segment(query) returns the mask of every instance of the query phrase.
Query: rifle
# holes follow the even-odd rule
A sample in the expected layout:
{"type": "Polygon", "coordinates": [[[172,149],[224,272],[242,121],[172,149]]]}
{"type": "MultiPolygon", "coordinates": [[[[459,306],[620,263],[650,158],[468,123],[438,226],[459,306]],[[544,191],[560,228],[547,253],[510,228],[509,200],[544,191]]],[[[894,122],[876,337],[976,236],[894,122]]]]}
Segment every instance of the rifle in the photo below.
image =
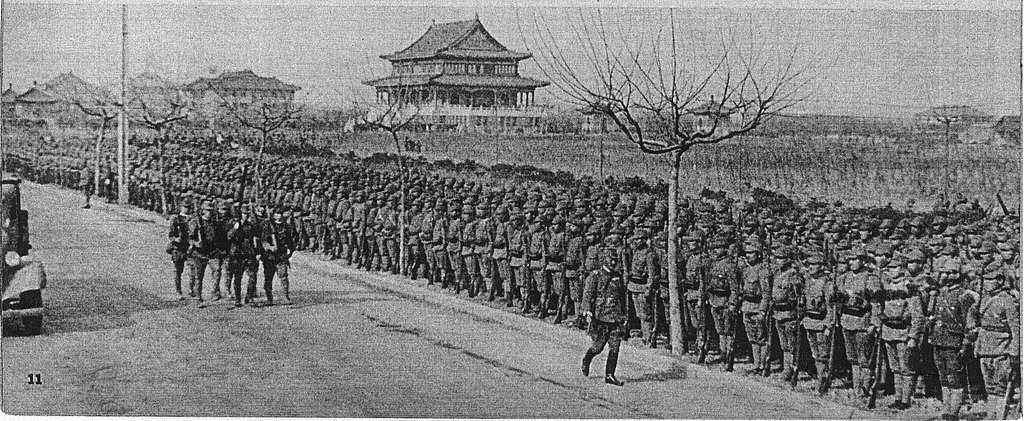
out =
{"type": "Polygon", "coordinates": [[[1012,406],[1011,401],[1015,391],[1020,369],[1019,361],[1013,361],[1010,365],[1011,371],[1008,377],[1008,380],[1006,386],[1006,392],[1003,398],[1003,403],[999,419],[1004,420],[1006,419],[1012,406]]]}
{"type": "Polygon", "coordinates": [[[802,341],[804,334],[802,323],[803,315],[801,311],[803,306],[802,304],[803,298],[797,285],[793,285],[794,292],[797,292],[795,302],[795,318],[797,326],[795,330],[795,336],[793,342],[793,349],[791,365],[793,372],[790,381],[791,388],[796,388],[799,375],[799,365],[801,358],[802,341]]]}
{"type": "Polygon", "coordinates": [[[768,343],[762,354],[762,373],[764,377],[769,377],[771,370],[771,357],[770,357],[772,346],[772,313],[771,292],[774,286],[774,268],[772,264],[770,255],[771,249],[771,241],[769,231],[762,226],[764,242],[762,244],[762,257],[769,271],[769,290],[762,294],[762,300],[770,300],[763,315],[762,319],[767,337],[768,343]]]}
{"type": "MultiPolygon", "coordinates": [[[[834,304],[834,318],[829,335],[830,339],[828,361],[825,373],[819,373],[819,382],[818,391],[819,395],[824,395],[830,389],[832,380],[834,376],[835,357],[842,312],[842,303],[837,300],[834,304]]],[[[837,288],[838,280],[838,263],[837,258],[833,251],[832,266],[833,264],[832,276],[833,290],[837,288]]],[[[832,299],[836,299],[834,290],[832,299]]]]}
{"type": "Polygon", "coordinates": [[[698,304],[699,310],[702,314],[702,324],[701,328],[702,332],[702,342],[697,361],[698,364],[702,364],[706,361],[706,356],[709,350],[709,341],[708,337],[710,333],[709,325],[710,313],[709,304],[706,295],[706,290],[707,284],[706,280],[708,276],[706,262],[702,262],[702,267],[700,273],[699,288],[700,296],[698,304]]]}
{"type": "Polygon", "coordinates": [[[738,335],[738,331],[739,327],[742,322],[739,309],[737,307],[736,311],[731,312],[729,316],[732,322],[731,331],[733,340],[726,358],[726,366],[725,371],[730,372],[734,371],[734,362],[736,350],[735,339],[738,335]]]}
{"type": "Polygon", "coordinates": [[[883,380],[884,375],[883,368],[883,362],[884,342],[881,335],[881,328],[877,327],[875,335],[875,342],[874,363],[872,369],[872,378],[869,399],[867,405],[867,409],[875,409],[877,399],[881,389],[880,384],[883,380]]]}
{"type": "Polygon", "coordinates": [[[823,395],[828,392],[831,386],[831,382],[834,376],[835,358],[837,344],[838,332],[840,328],[840,323],[842,307],[840,303],[836,303],[834,306],[835,317],[832,325],[832,329],[829,334],[831,342],[829,348],[828,364],[825,373],[820,373],[818,391],[819,395],[823,395]]]}
{"type": "Polygon", "coordinates": [[[1009,215],[1010,213],[1002,198],[1000,193],[996,193],[996,197],[999,205],[1004,213],[1004,215],[1009,215]]]}

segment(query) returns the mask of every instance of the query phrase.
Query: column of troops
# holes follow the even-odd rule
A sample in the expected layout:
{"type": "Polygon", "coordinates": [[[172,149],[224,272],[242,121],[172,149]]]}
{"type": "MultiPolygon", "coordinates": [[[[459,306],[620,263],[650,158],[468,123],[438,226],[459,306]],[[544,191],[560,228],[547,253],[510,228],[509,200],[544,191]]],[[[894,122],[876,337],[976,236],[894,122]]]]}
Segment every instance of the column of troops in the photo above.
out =
{"type": "Polygon", "coordinates": [[[667,202],[664,197],[615,191],[586,180],[572,186],[536,185],[432,173],[420,165],[401,173],[397,168],[366,166],[357,161],[271,158],[262,163],[260,189],[251,188],[253,160],[184,148],[165,158],[170,175],[161,183],[153,151],[141,151],[130,181],[133,202],[145,208],[175,213],[169,237],[178,293],[184,266],[191,267],[192,295],[201,300],[204,267],[209,266],[217,285],[226,271],[225,292],[233,291],[236,303],[256,300],[255,276],[262,262],[266,302],[272,302],[274,273],[281,278],[285,301],[289,303],[287,261],[294,251],[317,253],[362,269],[398,274],[489,301],[498,300],[520,312],[585,329],[583,291],[587,276],[602,268],[627,284],[629,325],[638,328],[644,346],[670,346],[660,335],[670,331],[669,262],[675,260],[683,349],[701,363],[719,362],[730,371],[737,356],[750,361],[750,372],[766,376],[776,372],[795,386],[799,379],[816,378],[822,394],[837,380],[873,404],[880,390],[894,394],[890,408],[905,409],[920,395],[942,399],[944,418],[957,419],[964,404],[980,407],[991,417],[1004,415],[1020,380],[1020,221],[1013,215],[994,216],[952,207],[917,214],[887,209],[876,212],[830,206],[785,206],[706,198],[684,198],[679,204],[676,256],[668,255],[667,202]],[[193,207],[202,208],[200,216],[190,216],[193,207]]]}

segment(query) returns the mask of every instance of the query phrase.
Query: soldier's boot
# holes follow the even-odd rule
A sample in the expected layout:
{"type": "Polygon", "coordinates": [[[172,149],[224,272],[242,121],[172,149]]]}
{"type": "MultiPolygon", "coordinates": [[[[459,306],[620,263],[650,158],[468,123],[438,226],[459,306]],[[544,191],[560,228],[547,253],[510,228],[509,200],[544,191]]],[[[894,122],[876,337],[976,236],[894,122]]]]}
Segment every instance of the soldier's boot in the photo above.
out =
{"type": "Polygon", "coordinates": [[[625,383],[615,378],[615,372],[617,364],[618,352],[610,352],[607,358],[606,364],[605,377],[605,384],[611,384],[617,386],[621,386],[625,383]]]}
{"type": "Polygon", "coordinates": [[[529,289],[525,287],[520,287],[521,303],[521,313],[525,314],[530,312],[530,303],[529,296],[530,298],[530,293],[529,289]]]}
{"type": "Polygon", "coordinates": [[[942,416],[943,420],[958,420],[959,418],[960,407],[963,401],[964,391],[963,389],[956,389],[944,387],[942,388],[943,404],[943,412],[942,416]]]}
{"type": "Polygon", "coordinates": [[[746,372],[749,374],[758,374],[762,373],[761,346],[757,344],[751,343],[751,356],[754,367],[746,372]]]}
{"type": "Polygon", "coordinates": [[[546,293],[542,293],[540,297],[540,301],[538,309],[538,318],[543,319],[549,315],[548,311],[550,306],[550,296],[546,293]]]}
{"type": "Polygon", "coordinates": [[[918,375],[910,375],[905,381],[904,397],[903,402],[905,407],[908,408],[911,406],[912,401],[917,389],[918,379],[918,375]]]}
{"type": "MultiPolygon", "coordinates": [[[[815,360],[815,364],[814,362],[817,377],[819,381],[827,375],[828,366],[827,361],[821,361],[815,360]]],[[[823,393],[823,389],[820,389],[820,385],[819,387],[818,393],[823,393]]]]}
{"type": "Polygon", "coordinates": [[[496,292],[498,288],[494,285],[492,283],[492,286],[489,291],[488,296],[488,301],[490,302],[494,301],[496,292]]]}
{"type": "MultiPolygon", "coordinates": [[[[893,409],[897,409],[901,410],[909,407],[909,405],[905,406],[904,400],[908,393],[906,393],[909,376],[906,376],[896,373],[893,378],[895,393],[895,401],[887,407],[893,409]]],[[[911,392],[908,394],[912,394],[912,390],[911,392]]]]}
{"type": "Polygon", "coordinates": [[[588,349],[585,354],[583,358],[582,363],[581,370],[584,376],[589,376],[590,368],[591,363],[593,359],[598,353],[588,349]]]}
{"type": "Polygon", "coordinates": [[[273,299],[273,295],[272,290],[265,290],[266,300],[265,304],[266,306],[270,306],[274,305],[273,299]]]}
{"type": "Polygon", "coordinates": [[[790,381],[792,377],[796,374],[791,364],[793,356],[791,352],[783,351],[783,367],[782,376],[785,381],[790,381]]]}
{"type": "Polygon", "coordinates": [[[564,320],[569,311],[569,302],[568,297],[563,294],[559,296],[559,300],[557,313],[554,322],[556,324],[560,323],[564,320]]]}

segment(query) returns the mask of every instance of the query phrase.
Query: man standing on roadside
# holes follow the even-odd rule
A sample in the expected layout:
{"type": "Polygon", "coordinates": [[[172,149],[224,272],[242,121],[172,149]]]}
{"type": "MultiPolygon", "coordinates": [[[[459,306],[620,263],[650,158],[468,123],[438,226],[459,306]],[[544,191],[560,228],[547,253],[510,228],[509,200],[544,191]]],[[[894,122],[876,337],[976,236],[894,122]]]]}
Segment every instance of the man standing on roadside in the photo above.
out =
{"type": "Polygon", "coordinates": [[[211,256],[214,252],[214,240],[216,236],[216,229],[213,217],[213,207],[211,203],[205,201],[202,206],[202,210],[199,218],[192,219],[188,229],[190,269],[190,288],[194,299],[198,301],[198,307],[205,307],[202,295],[202,285],[207,265],[211,256]]]}
{"type": "Polygon", "coordinates": [[[252,216],[249,208],[242,208],[238,218],[232,220],[229,226],[227,234],[229,243],[228,278],[234,289],[235,307],[243,305],[241,288],[243,275],[246,279],[246,294],[244,300],[244,304],[252,304],[255,296],[256,274],[258,267],[256,252],[257,248],[256,239],[256,229],[252,221],[252,216]]]}

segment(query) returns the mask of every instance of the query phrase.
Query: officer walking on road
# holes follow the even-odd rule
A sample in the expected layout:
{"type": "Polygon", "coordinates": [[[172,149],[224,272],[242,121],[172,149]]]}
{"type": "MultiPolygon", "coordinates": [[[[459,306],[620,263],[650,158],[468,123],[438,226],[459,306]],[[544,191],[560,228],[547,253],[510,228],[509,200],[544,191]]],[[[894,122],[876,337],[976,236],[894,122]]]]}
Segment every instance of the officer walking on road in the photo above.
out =
{"type": "Polygon", "coordinates": [[[618,246],[621,242],[622,228],[614,227],[606,238],[600,252],[601,267],[590,274],[587,279],[583,295],[584,316],[589,319],[589,332],[593,342],[583,358],[582,373],[588,377],[592,359],[601,352],[607,343],[609,350],[606,362],[605,383],[620,386],[624,384],[614,376],[618,358],[620,342],[625,335],[626,311],[626,293],[621,264],[624,259],[623,252],[618,246]]]}

